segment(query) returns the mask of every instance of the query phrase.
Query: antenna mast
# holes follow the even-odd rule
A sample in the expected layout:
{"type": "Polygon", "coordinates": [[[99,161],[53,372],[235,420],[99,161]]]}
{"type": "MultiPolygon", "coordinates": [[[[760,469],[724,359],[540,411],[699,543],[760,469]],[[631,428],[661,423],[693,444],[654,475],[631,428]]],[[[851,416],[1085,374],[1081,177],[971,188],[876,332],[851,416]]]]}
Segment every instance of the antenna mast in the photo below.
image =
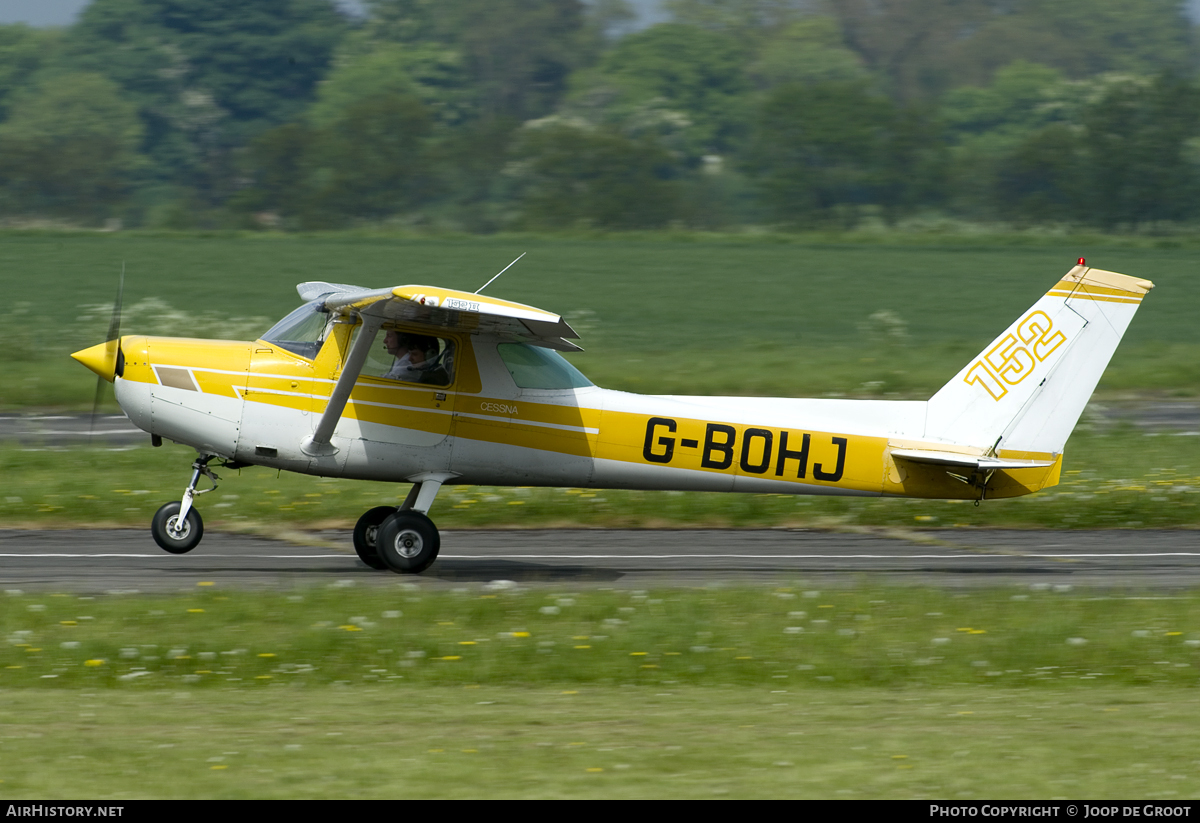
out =
{"type": "Polygon", "coordinates": [[[488,286],[523,257],[525,256],[526,252],[524,252],[494,276],[476,291],[475,294],[479,294],[488,286]]]}

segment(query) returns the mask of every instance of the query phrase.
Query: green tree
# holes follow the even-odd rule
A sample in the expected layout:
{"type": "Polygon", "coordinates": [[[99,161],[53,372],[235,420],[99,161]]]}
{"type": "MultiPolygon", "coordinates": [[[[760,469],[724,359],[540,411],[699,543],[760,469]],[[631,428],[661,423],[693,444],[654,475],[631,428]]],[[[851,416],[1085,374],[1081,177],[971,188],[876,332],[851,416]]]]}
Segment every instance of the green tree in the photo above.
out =
{"type": "Polygon", "coordinates": [[[472,92],[474,117],[485,120],[507,119],[524,120],[550,114],[566,89],[568,74],[594,52],[594,31],[588,27],[583,4],[578,0],[379,0],[368,0],[370,18],[365,32],[370,40],[398,43],[408,48],[424,69],[410,66],[409,73],[418,83],[459,95],[465,86],[472,92]]]}
{"type": "Polygon", "coordinates": [[[0,125],[0,183],[9,213],[54,215],[75,218],[96,219],[118,213],[140,163],[137,149],[143,133],[134,105],[122,97],[116,84],[95,74],[62,74],[47,78],[13,99],[8,119],[0,125]]]}
{"type": "Polygon", "coordinates": [[[237,210],[274,212],[307,228],[336,226],[355,219],[379,220],[413,209],[429,198],[433,177],[429,168],[427,140],[433,120],[422,103],[413,93],[384,92],[351,100],[332,112],[322,128],[294,122],[268,131],[252,142],[246,157],[246,169],[251,182],[232,202],[237,210]]]}
{"type": "Polygon", "coordinates": [[[145,147],[160,178],[186,183],[218,198],[231,184],[227,152],[268,128],[296,118],[311,99],[317,82],[327,69],[334,48],[346,29],[345,21],[328,0],[258,0],[250,4],[239,0],[93,0],[68,32],[65,58],[73,67],[110,77],[137,106],[146,129],[145,147]]]}
{"type": "Polygon", "coordinates": [[[1035,224],[1075,222],[1084,217],[1086,177],[1080,130],[1064,123],[1056,123],[1028,135],[997,163],[995,194],[998,214],[1020,224],[1035,224]]]}
{"type": "Polygon", "coordinates": [[[1200,91],[1192,84],[1165,74],[1150,82],[1129,82],[1117,85],[1085,112],[1083,147],[1087,184],[1085,213],[1103,226],[1132,225],[1164,220],[1179,220],[1195,215],[1200,172],[1190,150],[1200,128],[1200,91]]]}
{"type": "Polygon", "coordinates": [[[838,21],[846,46],[856,53],[871,72],[885,81],[893,97],[901,101],[932,100],[944,90],[964,82],[948,63],[948,52],[962,39],[963,33],[977,26],[988,14],[987,0],[827,0],[830,11],[838,21]]]}
{"type": "Polygon", "coordinates": [[[671,156],[651,140],[632,140],[617,133],[559,122],[526,127],[517,153],[520,159],[513,172],[523,190],[519,201],[524,225],[539,227],[566,227],[585,226],[616,229],[642,229],[663,227],[679,214],[679,190],[674,178],[677,170],[671,156]]]}
{"type": "Polygon", "coordinates": [[[1151,75],[1164,71],[1186,73],[1194,70],[1197,55],[1193,24],[1188,19],[1184,3],[1174,0],[1041,0],[989,0],[989,13],[975,19],[978,24],[970,37],[960,38],[947,49],[948,60],[962,82],[982,83],[995,71],[1019,59],[1044,63],[1077,79],[1112,71],[1151,75]]]}
{"type": "Polygon", "coordinates": [[[604,57],[596,70],[581,78],[569,109],[584,116],[590,121],[607,125],[631,136],[678,136],[666,142],[694,163],[706,154],[729,152],[738,142],[747,110],[746,95],[750,88],[745,76],[745,52],[732,37],[693,26],[661,24],[621,39],[604,57]]]}
{"type": "Polygon", "coordinates": [[[786,27],[777,35],[764,42],[748,71],[760,88],[770,88],[790,82],[815,83],[866,80],[867,72],[859,56],[845,47],[841,33],[834,18],[825,16],[806,17],[786,27]]]}
{"type": "Polygon", "coordinates": [[[767,37],[811,15],[815,4],[808,0],[666,0],[665,7],[670,11],[674,21],[728,34],[747,44],[767,37]]]}
{"type": "Polygon", "coordinates": [[[22,24],[12,25],[0,25],[0,121],[6,115],[8,104],[12,97],[30,84],[36,72],[53,63],[61,41],[61,32],[54,29],[35,29],[22,24]]]}
{"type": "MultiPolygon", "coordinates": [[[[1098,95],[1096,83],[1068,82],[1057,69],[1018,60],[997,72],[988,86],[963,86],[945,94],[938,110],[950,147],[947,196],[957,212],[978,218],[1005,218],[1023,220],[1032,210],[1051,219],[1065,220],[1065,193],[1057,188],[1070,174],[1056,172],[1040,186],[1034,179],[1038,169],[1047,172],[1053,147],[1065,147],[1066,132],[1059,127],[1077,126],[1090,97],[1098,95]]],[[[1061,160],[1069,162],[1070,150],[1061,160]]]]}
{"type": "MultiPolygon", "coordinates": [[[[892,104],[886,99],[872,94],[863,83],[812,84],[791,84],[778,87],[764,101],[758,115],[747,166],[777,220],[785,223],[802,224],[830,217],[840,207],[881,202],[881,187],[886,181],[886,171],[896,114],[892,104]]],[[[903,155],[900,144],[895,150],[903,155]]]]}

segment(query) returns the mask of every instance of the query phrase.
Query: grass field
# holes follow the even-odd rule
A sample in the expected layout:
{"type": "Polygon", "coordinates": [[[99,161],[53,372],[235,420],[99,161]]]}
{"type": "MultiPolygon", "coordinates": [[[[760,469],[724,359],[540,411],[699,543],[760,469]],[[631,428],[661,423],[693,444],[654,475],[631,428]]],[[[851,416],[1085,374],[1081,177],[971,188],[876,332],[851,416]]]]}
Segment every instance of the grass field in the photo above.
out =
{"type": "Polygon", "coordinates": [[[1197,249],[1173,241],[1156,243],[1105,238],[925,238],[677,236],[655,235],[609,238],[517,236],[414,238],[344,234],[323,236],[6,233],[0,236],[0,266],[8,298],[0,326],[0,341],[11,358],[0,392],[0,408],[89,408],[95,381],[66,354],[103,338],[121,266],[127,267],[124,331],[196,336],[254,336],[297,304],[295,283],[317,279],[371,286],[426,283],[473,291],[523,251],[529,254],[488,292],[561,313],[577,326],[588,351],[574,359],[600,386],[653,393],[885,396],[924,397],[936,389],[1069,269],[1080,254],[1093,265],[1152,279],[1159,287],[1146,301],[1101,385],[1101,392],[1200,393],[1200,328],[1194,321],[1200,283],[1191,270],[1197,249]]]}
{"type": "Polygon", "coordinates": [[[225,797],[594,797],[1181,798],[1200,792],[1200,771],[1191,730],[1199,719],[1200,595],[1152,596],[1020,588],[963,594],[865,586],[822,593],[798,583],[777,589],[549,592],[494,586],[430,593],[400,582],[391,590],[324,589],[262,594],[199,587],[193,595],[158,597],[10,594],[0,599],[0,797],[42,798],[225,797]]]}
{"type": "Polygon", "coordinates": [[[782,689],[678,686],[562,689],[479,686],[475,687],[333,687],[208,691],[180,688],[130,693],[108,691],[0,689],[0,799],[436,798],[714,798],[1184,800],[1200,792],[1194,729],[1200,720],[1200,698],[1195,687],[1098,687],[1038,691],[991,688],[896,690],[858,688],[829,693],[782,689]]]}

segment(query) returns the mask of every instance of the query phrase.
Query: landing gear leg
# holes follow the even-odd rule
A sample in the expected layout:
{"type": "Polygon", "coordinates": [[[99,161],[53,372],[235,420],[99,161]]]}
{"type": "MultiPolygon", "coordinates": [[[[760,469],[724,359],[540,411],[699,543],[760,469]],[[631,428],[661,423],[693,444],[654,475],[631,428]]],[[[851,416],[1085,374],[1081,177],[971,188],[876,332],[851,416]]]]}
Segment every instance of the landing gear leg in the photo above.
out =
{"type": "Polygon", "coordinates": [[[193,474],[180,502],[172,502],[161,507],[153,517],[151,529],[154,540],[165,551],[175,554],[183,554],[193,550],[203,537],[203,522],[198,511],[193,508],[194,496],[216,489],[219,477],[206,466],[215,455],[201,454],[192,465],[193,474]],[[212,482],[211,488],[196,491],[196,487],[202,474],[212,482]]]}
{"type": "Polygon", "coordinates": [[[413,574],[422,572],[434,562],[440,549],[440,536],[436,527],[426,514],[442,485],[451,475],[430,474],[418,478],[404,505],[384,520],[379,527],[377,539],[377,555],[389,569],[396,573],[413,574]]]}

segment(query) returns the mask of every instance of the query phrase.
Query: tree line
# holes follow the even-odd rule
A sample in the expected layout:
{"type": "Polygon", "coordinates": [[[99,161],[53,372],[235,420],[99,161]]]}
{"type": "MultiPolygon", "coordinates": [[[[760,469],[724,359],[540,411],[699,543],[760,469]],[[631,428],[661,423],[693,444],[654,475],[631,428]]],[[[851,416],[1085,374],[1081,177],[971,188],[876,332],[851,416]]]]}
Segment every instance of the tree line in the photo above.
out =
{"type": "Polygon", "coordinates": [[[0,216],[11,222],[41,219],[170,227],[253,227],[309,230],[377,223],[481,232],[509,229],[600,228],[846,227],[932,214],[971,220],[1129,228],[1200,218],[1200,89],[1194,28],[1176,0],[668,0],[669,21],[637,30],[625,0],[366,0],[364,17],[351,17],[329,0],[94,0],[69,28],[0,27],[0,216]]]}

